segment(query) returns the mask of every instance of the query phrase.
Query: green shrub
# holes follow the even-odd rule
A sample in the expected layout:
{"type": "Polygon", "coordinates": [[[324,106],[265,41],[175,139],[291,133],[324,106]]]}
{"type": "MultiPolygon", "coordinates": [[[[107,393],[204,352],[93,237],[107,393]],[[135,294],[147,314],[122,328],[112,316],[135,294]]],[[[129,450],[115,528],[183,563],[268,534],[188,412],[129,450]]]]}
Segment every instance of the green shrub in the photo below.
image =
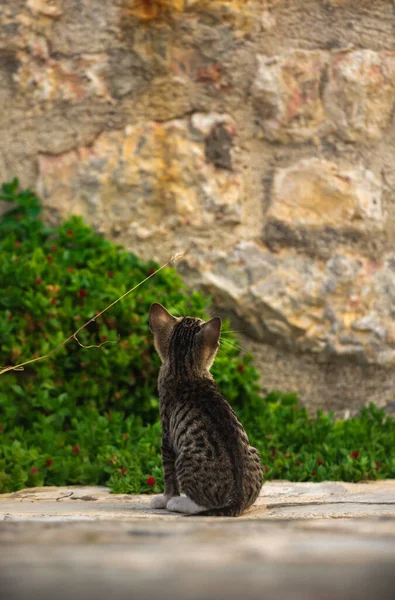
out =
{"type": "MultiPolygon", "coordinates": [[[[154,350],[147,317],[150,304],[156,300],[178,313],[205,317],[210,299],[187,290],[174,270],[166,268],[107,312],[78,335],[83,345],[109,342],[98,348],[83,349],[73,340],[45,360],[33,363],[20,372],[9,372],[0,376],[0,491],[4,492],[37,485],[106,484],[115,492],[160,492],[163,484],[160,456],[160,430],[156,382],[159,360],[154,350]]],[[[0,220],[0,366],[14,365],[49,352],[86,321],[147,276],[157,265],[150,261],[145,262],[100,237],[75,216],[58,227],[46,227],[39,218],[40,207],[38,198],[30,191],[18,192],[18,183],[4,184],[1,199],[15,201],[18,207],[0,220]]],[[[355,481],[366,478],[395,477],[395,421],[373,406],[364,410],[359,418],[335,422],[333,416],[320,413],[312,419],[292,395],[270,394],[264,399],[259,392],[258,375],[250,356],[241,356],[234,337],[225,327],[224,340],[214,367],[214,375],[222,391],[239,413],[254,445],[259,448],[267,478],[284,478],[302,481],[332,479],[355,481]]]]}

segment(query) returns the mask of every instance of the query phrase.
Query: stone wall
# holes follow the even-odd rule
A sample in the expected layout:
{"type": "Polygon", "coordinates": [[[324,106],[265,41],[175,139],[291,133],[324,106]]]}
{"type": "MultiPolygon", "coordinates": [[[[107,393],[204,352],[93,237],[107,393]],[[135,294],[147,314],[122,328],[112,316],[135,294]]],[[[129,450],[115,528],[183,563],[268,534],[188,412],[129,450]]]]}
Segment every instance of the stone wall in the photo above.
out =
{"type": "Polygon", "coordinates": [[[395,226],[395,4],[392,0],[29,0],[0,0],[0,122],[1,133],[0,180],[18,176],[23,184],[36,187],[45,202],[47,219],[57,219],[71,212],[83,215],[95,228],[142,256],[164,261],[175,251],[187,249],[186,261],[178,267],[189,284],[212,293],[214,305],[231,318],[244,337],[243,344],[256,350],[264,387],[298,391],[308,406],[351,410],[371,400],[390,407],[395,394],[395,251],[393,245],[395,226]]]}

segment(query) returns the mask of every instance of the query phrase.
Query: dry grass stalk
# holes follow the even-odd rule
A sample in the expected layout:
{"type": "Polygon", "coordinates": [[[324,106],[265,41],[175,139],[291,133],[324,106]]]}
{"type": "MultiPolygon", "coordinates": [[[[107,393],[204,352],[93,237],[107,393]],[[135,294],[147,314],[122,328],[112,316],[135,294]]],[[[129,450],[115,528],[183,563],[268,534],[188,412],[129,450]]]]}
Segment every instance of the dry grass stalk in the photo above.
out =
{"type": "Polygon", "coordinates": [[[83,348],[90,348],[94,347],[98,348],[107,343],[118,343],[113,341],[107,341],[97,345],[84,346],[78,339],[78,334],[86,327],[93,322],[105,312],[111,308],[117,303],[134,291],[166,267],[175,262],[184,256],[184,252],[179,252],[173,256],[163,265],[139,283],[122,295],[92,318],[85,323],[66,339],[48,353],[42,356],[34,358],[17,365],[4,367],[0,371],[0,375],[10,371],[23,371],[25,366],[32,363],[43,360],[48,358],[69,342],[69,341],[74,340],[83,348]]]}

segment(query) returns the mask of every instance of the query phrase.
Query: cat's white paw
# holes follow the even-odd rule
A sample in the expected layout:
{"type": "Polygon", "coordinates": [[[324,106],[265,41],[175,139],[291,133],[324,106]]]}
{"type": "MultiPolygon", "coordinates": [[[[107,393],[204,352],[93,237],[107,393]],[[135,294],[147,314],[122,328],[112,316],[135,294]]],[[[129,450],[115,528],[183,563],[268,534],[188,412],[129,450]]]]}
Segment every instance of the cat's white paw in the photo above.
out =
{"type": "Polygon", "coordinates": [[[159,495],[161,496],[157,496],[152,499],[150,504],[150,508],[155,509],[162,509],[166,508],[167,504],[169,501],[169,496],[163,495],[159,495]]]}
{"type": "Polygon", "coordinates": [[[169,511],[185,513],[186,514],[193,514],[204,510],[204,507],[198,505],[189,498],[184,496],[178,496],[171,498],[168,502],[166,507],[169,511]]]}

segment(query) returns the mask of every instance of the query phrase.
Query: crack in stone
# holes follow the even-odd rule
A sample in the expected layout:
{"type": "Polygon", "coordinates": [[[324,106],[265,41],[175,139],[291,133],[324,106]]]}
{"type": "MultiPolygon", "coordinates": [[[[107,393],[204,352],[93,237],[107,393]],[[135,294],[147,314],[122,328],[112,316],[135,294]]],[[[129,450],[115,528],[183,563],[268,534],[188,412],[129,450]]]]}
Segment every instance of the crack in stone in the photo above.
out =
{"type": "Polygon", "coordinates": [[[89,501],[97,501],[97,498],[96,498],[92,496],[86,495],[88,496],[72,496],[71,498],[72,500],[89,501]]]}
{"type": "Polygon", "coordinates": [[[325,506],[347,504],[370,505],[374,506],[378,505],[383,506],[393,506],[395,510],[395,502],[382,502],[378,501],[372,502],[368,501],[348,500],[344,500],[340,501],[328,501],[320,502],[292,503],[266,504],[266,509],[273,509],[287,507],[296,507],[319,506],[325,506]]]}
{"type": "Polygon", "coordinates": [[[68,498],[73,496],[74,492],[70,492],[69,494],[66,494],[57,498],[56,497],[56,502],[58,502],[65,498],[68,498]]]}

